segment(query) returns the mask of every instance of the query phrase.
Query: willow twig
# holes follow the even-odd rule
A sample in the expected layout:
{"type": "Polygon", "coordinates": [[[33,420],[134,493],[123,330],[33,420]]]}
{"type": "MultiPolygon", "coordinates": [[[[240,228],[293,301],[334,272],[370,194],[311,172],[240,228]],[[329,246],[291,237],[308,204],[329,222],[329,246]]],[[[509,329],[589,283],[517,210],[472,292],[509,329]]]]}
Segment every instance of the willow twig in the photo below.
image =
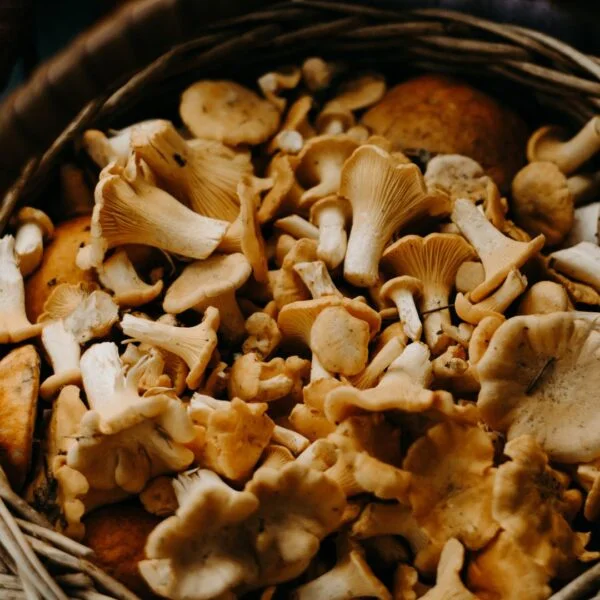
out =
{"type": "Polygon", "coordinates": [[[77,542],[60,533],[20,519],[16,519],[16,521],[22,529],[31,535],[38,538],[51,543],[68,553],[79,558],[88,558],[94,555],[94,550],[77,542]]]}
{"type": "Polygon", "coordinates": [[[423,311],[421,311],[420,315],[425,315],[444,310],[449,309],[454,307],[454,304],[449,304],[447,305],[430,309],[423,311]]]}

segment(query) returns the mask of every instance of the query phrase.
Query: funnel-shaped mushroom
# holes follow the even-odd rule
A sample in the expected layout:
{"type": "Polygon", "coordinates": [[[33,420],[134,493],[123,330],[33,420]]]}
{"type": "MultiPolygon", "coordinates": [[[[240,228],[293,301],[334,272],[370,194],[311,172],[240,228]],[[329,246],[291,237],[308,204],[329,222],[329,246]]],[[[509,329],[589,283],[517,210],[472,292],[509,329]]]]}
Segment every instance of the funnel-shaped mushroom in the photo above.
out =
{"type": "Polygon", "coordinates": [[[236,152],[217,142],[208,143],[186,142],[169,121],[156,121],[151,125],[141,128],[134,128],[131,143],[133,151],[149,165],[156,177],[161,187],[199,214],[209,217],[233,222],[239,211],[239,204],[236,193],[237,184],[242,176],[253,172],[249,154],[236,152]]]}
{"type": "Polygon", "coordinates": [[[447,197],[428,193],[422,175],[415,164],[400,164],[388,153],[375,145],[364,145],[357,149],[343,167],[339,194],[347,198],[352,205],[353,221],[344,264],[344,276],[347,281],[361,287],[371,286],[376,282],[378,264],[385,246],[394,232],[413,219],[426,214],[439,215],[448,209],[447,197]]]}
{"type": "Polygon", "coordinates": [[[209,305],[205,311],[203,322],[193,327],[178,327],[152,321],[127,314],[122,318],[121,325],[124,333],[136,340],[157,346],[182,358],[191,370],[185,381],[190,389],[195,389],[198,385],[217,344],[217,338],[216,331],[219,325],[219,310],[209,305]]]}
{"type": "Polygon", "coordinates": [[[208,257],[216,248],[224,236],[230,223],[202,216],[189,209],[167,193],[145,181],[135,163],[130,162],[125,170],[114,167],[117,173],[111,173],[100,179],[95,191],[96,204],[93,213],[91,231],[91,245],[81,249],[77,257],[77,263],[80,268],[87,269],[93,266],[100,266],[108,249],[125,244],[140,244],[152,246],[186,257],[200,259],[208,257]]]}
{"type": "Polygon", "coordinates": [[[544,236],[540,235],[529,242],[519,242],[511,239],[504,235],[493,226],[471,201],[463,199],[457,199],[452,212],[452,220],[458,227],[475,249],[480,258],[485,270],[485,281],[472,290],[470,297],[473,302],[479,302],[501,284],[511,270],[520,267],[541,250],[545,242],[544,236]]]}
{"type": "Polygon", "coordinates": [[[470,245],[460,236],[453,234],[445,234],[433,233],[424,238],[412,235],[405,236],[387,248],[383,254],[382,263],[385,270],[395,275],[409,276],[417,279],[423,284],[419,302],[419,308],[422,314],[425,339],[434,354],[442,353],[451,341],[442,331],[442,324],[450,325],[450,314],[447,308],[451,291],[454,285],[458,269],[463,262],[474,257],[474,252],[470,245]]]}
{"type": "Polygon", "coordinates": [[[387,281],[381,288],[380,293],[380,298],[391,300],[396,305],[399,317],[406,334],[411,340],[416,341],[420,339],[422,331],[422,326],[415,303],[415,296],[420,296],[423,292],[423,285],[420,279],[406,275],[397,277],[387,281]]]}
{"type": "Polygon", "coordinates": [[[483,418],[493,429],[505,433],[510,440],[525,434],[534,437],[553,460],[569,463],[590,461],[600,456],[600,440],[597,435],[600,419],[595,400],[600,381],[600,334],[591,323],[578,319],[576,314],[566,312],[543,315],[530,315],[511,318],[501,325],[494,334],[489,347],[477,366],[481,387],[478,399],[478,405],[483,418]]]}
{"type": "Polygon", "coordinates": [[[319,228],[317,255],[330,269],[334,269],[342,263],[346,254],[347,242],[346,228],[351,218],[351,207],[346,199],[336,195],[332,195],[321,199],[311,206],[310,213],[310,221],[319,228]]]}
{"type": "Polygon", "coordinates": [[[250,275],[251,268],[249,263],[243,254],[236,253],[228,255],[215,255],[203,261],[196,261],[188,265],[168,289],[163,304],[164,310],[169,313],[178,314],[192,308],[203,313],[209,305],[219,309],[221,329],[228,339],[237,340],[245,334],[245,320],[238,306],[235,295],[236,290],[243,285],[250,275]]]}
{"type": "Polygon", "coordinates": [[[570,140],[562,128],[554,126],[544,126],[535,131],[529,139],[527,146],[527,157],[530,162],[539,161],[549,161],[555,163],[562,172],[568,175],[574,172],[584,163],[600,150],[600,117],[594,117],[570,140]]]}

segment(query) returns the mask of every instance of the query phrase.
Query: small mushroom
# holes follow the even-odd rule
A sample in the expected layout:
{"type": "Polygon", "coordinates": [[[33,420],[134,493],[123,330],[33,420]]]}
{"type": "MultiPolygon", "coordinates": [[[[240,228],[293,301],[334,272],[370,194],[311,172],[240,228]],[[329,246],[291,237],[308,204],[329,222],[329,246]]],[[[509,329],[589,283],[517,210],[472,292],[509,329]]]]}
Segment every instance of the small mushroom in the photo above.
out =
{"type": "Polygon", "coordinates": [[[295,176],[295,168],[297,164],[297,159],[283,153],[278,153],[273,158],[267,167],[266,176],[273,181],[273,186],[267,193],[263,199],[259,208],[257,216],[260,223],[263,224],[275,218],[289,213],[295,211],[298,205],[300,196],[304,192],[297,182],[295,176]]]}
{"type": "Polygon", "coordinates": [[[479,302],[502,283],[511,270],[522,266],[531,258],[540,251],[545,242],[544,236],[540,234],[530,242],[518,242],[510,239],[497,230],[476,207],[470,201],[463,199],[456,199],[452,213],[452,220],[475,249],[484,267],[486,280],[469,293],[473,302],[479,302]]]}
{"type": "Polygon", "coordinates": [[[291,411],[288,417],[289,423],[294,430],[313,442],[325,438],[334,431],[335,427],[331,422],[326,419],[322,412],[305,404],[297,404],[291,411]]]}
{"type": "Polygon", "coordinates": [[[464,261],[457,270],[455,281],[455,285],[457,292],[465,294],[469,293],[485,280],[485,273],[484,268],[481,262],[471,261],[464,261]]]}
{"type": "Polygon", "coordinates": [[[406,334],[411,340],[416,341],[420,339],[422,331],[422,326],[415,303],[415,296],[420,296],[423,292],[423,285],[421,281],[415,277],[405,275],[393,278],[389,280],[381,287],[380,294],[382,299],[391,300],[395,304],[398,311],[398,315],[406,334]]]}
{"type": "Polygon", "coordinates": [[[315,119],[316,128],[320,135],[339,135],[344,133],[355,125],[356,121],[353,112],[343,104],[333,99],[326,103],[315,119]]]}
{"type": "Polygon", "coordinates": [[[235,219],[239,210],[239,203],[236,193],[238,183],[243,176],[252,173],[252,164],[248,153],[235,151],[217,142],[206,143],[188,142],[182,138],[169,121],[156,121],[150,126],[133,129],[131,146],[135,155],[144,160],[156,175],[159,186],[197,213],[204,216],[231,222],[235,219]]]}
{"type": "Polygon", "coordinates": [[[261,360],[267,358],[277,347],[281,340],[281,333],[274,318],[263,312],[256,312],[247,318],[245,324],[245,329],[247,336],[242,346],[242,350],[244,354],[253,353],[261,360]]]}
{"type": "Polygon", "coordinates": [[[346,254],[347,242],[346,228],[351,219],[351,206],[347,200],[337,195],[330,195],[319,200],[310,207],[310,220],[318,229],[318,239],[317,256],[324,261],[329,269],[334,269],[342,263],[346,254]]]}
{"type": "Polygon", "coordinates": [[[243,285],[251,273],[251,266],[243,254],[236,253],[227,255],[215,255],[203,261],[196,261],[186,266],[181,274],[168,289],[163,304],[164,310],[169,313],[178,314],[192,308],[199,312],[205,312],[209,306],[218,307],[220,316],[220,324],[223,335],[230,341],[238,341],[245,333],[245,321],[235,297],[236,290],[243,285]]]}
{"type": "Polygon", "coordinates": [[[389,273],[415,278],[421,282],[422,290],[419,301],[419,309],[423,317],[424,338],[434,354],[439,354],[449,345],[449,339],[442,332],[442,323],[450,324],[450,314],[448,310],[450,294],[455,281],[458,268],[466,260],[474,257],[474,251],[463,238],[454,234],[433,233],[423,238],[414,235],[404,236],[385,250],[382,259],[382,267],[389,273]]]}
{"type": "Polygon", "coordinates": [[[182,94],[179,110],[181,118],[190,131],[198,138],[216,140],[232,146],[243,144],[255,145],[264,142],[274,134],[279,124],[279,111],[271,102],[262,99],[252,91],[234,82],[228,81],[213,81],[205,80],[197,82],[186,89],[182,94]]]}
{"type": "Polygon", "coordinates": [[[566,288],[560,284],[550,281],[541,281],[536,283],[527,290],[520,301],[517,311],[518,315],[545,314],[573,310],[573,306],[570,300],[566,288]]]}
{"type": "Polygon", "coordinates": [[[303,238],[296,241],[292,247],[287,253],[283,261],[281,269],[277,271],[269,271],[269,277],[271,284],[273,297],[275,300],[277,308],[281,310],[285,305],[296,301],[309,300],[311,295],[299,276],[292,267],[297,263],[302,262],[309,262],[317,260],[316,250],[317,246],[314,240],[303,238]]]}
{"type": "Polygon", "coordinates": [[[77,265],[84,270],[101,264],[108,249],[126,244],[139,244],[157,247],[186,257],[199,259],[208,257],[220,243],[228,227],[228,222],[204,217],[190,210],[167,193],[145,181],[141,175],[138,164],[130,162],[126,169],[116,169],[116,174],[109,174],[100,180],[95,191],[96,203],[92,219],[91,244],[80,250],[77,257],[77,265]]]}
{"type": "Polygon", "coordinates": [[[183,359],[190,369],[186,382],[189,388],[194,390],[198,386],[215,348],[217,344],[216,330],[218,329],[220,317],[218,309],[210,306],[206,309],[202,323],[192,327],[178,327],[152,321],[127,314],[122,317],[121,326],[124,333],[136,340],[153,345],[172,353],[183,359]]]}
{"type": "Polygon", "coordinates": [[[418,216],[441,214],[447,210],[447,197],[428,194],[422,175],[416,165],[397,164],[391,155],[376,146],[364,145],[357,149],[346,162],[343,167],[339,193],[350,201],[353,211],[353,221],[344,263],[344,277],[348,282],[360,287],[368,287],[374,284],[377,279],[377,267],[385,246],[394,232],[418,216]]]}
{"type": "Polygon", "coordinates": [[[157,477],[150,481],[144,489],[139,495],[140,500],[145,510],[151,514],[161,517],[165,517],[170,516],[175,513],[179,505],[175,493],[173,486],[173,478],[165,475],[157,477]]]}
{"type": "Polygon", "coordinates": [[[560,272],[581,282],[587,283],[600,292],[600,248],[594,243],[584,241],[572,247],[553,252],[550,256],[550,266],[560,272]]]}
{"type": "Polygon", "coordinates": [[[299,208],[308,208],[318,200],[337,193],[340,186],[340,179],[343,167],[345,162],[358,146],[357,142],[343,135],[321,135],[307,141],[298,156],[298,165],[295,171],[296,177],[300,185],[307,190],[300,197],[299,208]]]}
{"type": "Polygon", "coordinates": [[[24,483],[30,468],[32,453],[34,428],[37,409],[40,372],[40,359],[34,346],[26,345],[10,351],[0,362],[0,438],[1,464],[14,490],[20,490],[24,483]]]}
{"type": "Polygon", "coordinates": [[[597,231],[600,214],[600,202],[594,202],[594,203],[576,208],[574,212],[574,220],[573,225],[570,231],[567,235],[564,241],[564,246],[567,247],[573,246],[583,241],[596,243],[598,238],[597,231]]]}
{"type": "Polygon", "coordinates": [[[22,207],[11,220],[12,226],[16,229],[15,238],[15,252],[18,259],[19,267],[21,272],[24,277],[30,274],[37,269],[41,262],[44,249],[44,243],[51,239],[54,233],[54,227],[52,222],[48,216],[42,211],[38,209],[30,207],[22,207]]]}
{"type": "Polygon", "coordinates": [[[402,353],[406,346],[404,337],[396,336],[387,341],[376,353],[369,364],[365,368],[362,372],[349,379],[352,385],[358,389],[368,389],[376,386],[384,372],[402,353]]]}
{"type": "Polygon", "coordinates": [[[494,333],[489,347],[477,365],[481,388],[478,399],[478,405],[484,421],[495,430],[506,434],[509,441],[525,434],[534,437],[553,460],[570,463],[590,461],[600,456],[600,446],[595,432],[597,413],[593,399],[600,374],[597,368],[600,333],[588,322],[578,319],[574,313],[564,312],[555,314],[519,316],[507,320],[494,333]]]}
{"type": "Polygon", "coordinates": [[[323,90],[329,86],[335,74],[340,71],[341,66],[333,62],[328,62],[319,57],[312,57],[305,59],[302,65],[302,76],[304,83],[309,90],[313,92],[323,90]]]}
{"type": "Polygon", "coordinates": [[[529,162],[540,161],[549,161],[555,163],[564,174],[568,175],[574,172],[597,152],[600,148],[600,120],[594,116],[574,137],[568,139],[565,131],[561,128],[554,126],[544,126],[535,131],[528,140],[527,147],[527,157],[529,162]]]}
{"type": "MultiPolygon", "coordinates": [[[[309,114],[313,106],[313,100],[311,96],[303,95],[293,102],[288,110],[279,129],[280,131],[293,132],[299,133],[305,141],[315,136],[316,133],[309,120],[309,114]]],[[[277,137],[275,137],[267,144],[267,152],[272,155],[279,149],[277,137]]]]}
{"type": "Polygon", "coordinates": [[[342,296],[341,292],[337,289],[331,278],[327,267],[323,261],[319,260],[320,261],[302,262],[296,263],[293,267],[294,271],[299,275],[305,285],[311,293],[312,297],[316,299],[321,297],[330,295],[337,296],[342,296]]]}
{"type": "Polygon", "coordinates": [[[145,283],[138,275],[125,250],[119,249],[109,258],[105,260],[96,270],[100,281],[103,286],[113,292],[115,302],[121,307],[137,307],[151,302],[159,296],[163,288],[163,283],[161,279],[152,285],[145,283]]]}
{"type": "Polygon", "coordinates": [[[296,88],[300,82],[302,75],[301,69],[295,67],[284,69],[285,70],[267,72],[257,80],[258,85],[266,99],[270,101],[278,110],[281,114],[284,111],[287,104],[286,100],[280,96],[282,92],[296,88]]]}
{"type": "Polygon", "coordinates": [[[319,236],[318,230],[315,226],[299,215],[288,215],[290,216],[283,217],[275,221],[275,227],[292,236],[299,239],[306,238],[306,239],[317,240],[319,236]]]}

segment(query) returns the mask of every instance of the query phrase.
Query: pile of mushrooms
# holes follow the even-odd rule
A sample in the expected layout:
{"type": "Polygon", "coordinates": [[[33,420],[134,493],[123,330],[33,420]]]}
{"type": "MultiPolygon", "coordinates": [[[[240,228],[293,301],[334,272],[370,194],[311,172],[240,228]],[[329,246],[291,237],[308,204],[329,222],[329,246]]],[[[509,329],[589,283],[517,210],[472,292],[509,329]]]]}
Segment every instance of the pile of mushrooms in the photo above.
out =
{"type": "MultiPolygon", "coordinates": [[[[312,57],[300,67],[267,73],[258,80],[259,93],[230,81],[199,81],[182,92],[179,123],[156,119],[139,123],[117,132],[86,131],[80,144],[99,168],[89,232],[61,265],[63,280],[49,277],[50,254],[61,242],[61,233],[39,209],[22,208],[13,219],[14,232],[0,239],[0,338],[6,345],[28,341],[19,400],[9,379],[3,377],[3,420],[0,441],[10,448],[4,465],[13,485],[46,511],[60,531],[80,540],[85,532],[85,515],[101,506],[138,496],[147,511],[163,519],[147,538],[139,572],[154,593],[173,600],[204,600],[245,597],[342,600],[357,597],[404,600],[454,598],[543,599],[600,554],[586,550],[589,534],[574,529],[577,514],[594,521],[600,514],[600,415],[595,398],[600,385],[600,292],[600,249],[589,216],[598,178],[583,168],[600,148],[597,118],[571,139],[554,127],[534,132],[527,149],[530,162],[515,178],[508,201],[478,163],[462,155],[435,155],[422,170],[386,139],[360,122],[365,111],[386,102],[386,82],[380,74],[344,75],[343,66],[312,57]],[[49,410],[41,463],[29,477],[35,413],[49,410]],[[46,284],[43,309],[32,318],[29,281],[46,284]]],[[[0,364],[9,363],[23,348],[12,350],[0,364]]]]}

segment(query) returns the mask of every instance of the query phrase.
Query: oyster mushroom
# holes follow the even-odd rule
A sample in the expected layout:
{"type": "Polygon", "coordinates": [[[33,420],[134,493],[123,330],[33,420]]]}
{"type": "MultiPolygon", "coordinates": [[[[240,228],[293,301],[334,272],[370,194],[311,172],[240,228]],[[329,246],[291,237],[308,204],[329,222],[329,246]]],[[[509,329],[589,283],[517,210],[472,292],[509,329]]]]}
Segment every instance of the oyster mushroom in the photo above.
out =
{"type": "Polygon", "coordinates": [[[540,161],[550,161],[556,164],[561,171],[567,175],[574,172],[600,149],[600,120],[594,116],[574,137],[568,139],[564,130],[555,126],[544,126],[535,131],[528,140],[527,147],[527,157],[529,162],[540,161]]]}
{"type": "Polygon", "coordinates": [[[215,255],[203,261],[196,261],[186,266],[179,277],[173,282],[167,291],[163,304],[163,308],[167,313],[178,314],[192,308],[199,312],[205,312],[208,307],[218,307],[220,316],[220,325],[222,333],[228,340],[235,341],[240,339],[245,333],[245,321],[237,303],[235,295],[237,289],[243,285],[251,274],[251,266],[243,254],[236,253],[227,255],[215,255]]]}
{"type": "Polygon", "coordinates": [[[540,234],[530,242],[518,242],[510,239],[497,230],[475,206],[470,201],[463,199],[456,199],[452,213],[452,220],[475,249],[484,267],[486,280],[469,293],[473,302],[479,302],[501,284],[511,270],[520,267],[541,250],[545,242],[544,236],[540,234]]]}
{"type": "Polygon", "coordinates": [[[237,184],[243,176],[252,173],[252,166],[249,154],[242,152],[236,152],[217,142],[208,143],[188,142],[182,138],[169,121],[156,121],[150,126],[133,129],[131,146],[135,154],[147,163],[156,177],[160,187],[185,204],[195,212],[204,216],[233,222],[239,211],[239,203],[236,193],[237,184]]]}
{"type": "Polygon", "coordinates": [[[44,247],[44,243],[51,239],[54,233],[54,225],[48,216],[41,210],[30,207],[22,207],[11,220],[12,226],[16,229],[15,238],[15,253],[18,259],[19,267],[23,277],[31,274],[40,264],[42,260],[44,247]]]}
{"type": "Polygon", "coordinates": [[[505,433],[509,441],[527,433],[537,440],[552,459],[560,462],[571,463],[590,461],[600,456],[600,444],[595,433],[597,414],[593,400],[594,391],[600,382],[600,372],[597,367],[600,336],[591,323],[578,319],[574,313],[566,312],[541,315],[514,316],[501,325],[493,335],[488,349],[477,365],[477,370],[481,384],[478,403],[481,414],[486,423],[495,430],[505,433]]]}
{"type": "Polygon", "coordinates": [[[329,269],[334,269],[344,261],[347,245],[347,237],[346,228],[351,219],[351,207],[347,200],[337,195],[332,195],[320,199],[310,207],[310,220],[318,229],[318,239],[317,256],[324,261],[329,269]]]}
{"type": "Polygon", "coordinates": [[[385,246],[394,232],[418,216],[442,214],[448,209],[446,196],[428,194],[422,175],[416,165],[398,164],[391,155],[374,145],[364,145],[357,149],[346,162],[343,167],[339,193],[351,202],[353,213],[353,222],[344,263],[344,277],[348,282],[360,287],[372,286],[377,279],[377,267],[385,246]]]}
{"type": "Polygon", "coordinates": [[[276,132],[279,124],[279,111],[271,102],[262,99],[252,91],[234,82],[228,81],[214,81],[204,80],[191,85],[182,93],[179,111],[183,122],[196,137],[215,140],[234,146],[242,144],[256,145],[264,142],[276,132]]]}
{"type": "Polygon", "coordinates": [[[423,287],[419,302],[419,308],[423,316],[423,326],[425,339],[434,354],[439,354],[449,345],[449,339],[442,331],[442,323],[450,324],[450,315],[448,309],[450,293],[454,284],[458,268],[464,261],[474,257],[474,251],[464,239],[458,235],[433,233],[423,238],[413,235],[405,236],[388,247],[383,253],[382,264],[384,270],[395,275],[409,276],[418,279],[423,287]]]}

